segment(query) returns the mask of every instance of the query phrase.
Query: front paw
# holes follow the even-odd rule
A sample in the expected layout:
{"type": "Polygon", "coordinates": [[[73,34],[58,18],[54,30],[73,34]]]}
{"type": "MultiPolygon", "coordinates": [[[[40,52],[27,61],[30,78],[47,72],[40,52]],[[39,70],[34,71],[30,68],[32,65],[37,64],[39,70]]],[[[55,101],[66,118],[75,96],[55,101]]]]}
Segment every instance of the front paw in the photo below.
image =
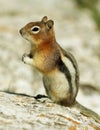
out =
{"type": "Polygon", "coordinates": [[[29,57],[29,54],[23,54],[22,59],[23,62],[27,64],[32,64],[33,63],[33,59],[29,57]]]}
{"type": "Polygon", "coordinates": [[[24,53],[26,54],[23,54],[22,59],[23,62],[26,63],[25,60],[26,57],[28,57],[28,54],[24,53]]]}

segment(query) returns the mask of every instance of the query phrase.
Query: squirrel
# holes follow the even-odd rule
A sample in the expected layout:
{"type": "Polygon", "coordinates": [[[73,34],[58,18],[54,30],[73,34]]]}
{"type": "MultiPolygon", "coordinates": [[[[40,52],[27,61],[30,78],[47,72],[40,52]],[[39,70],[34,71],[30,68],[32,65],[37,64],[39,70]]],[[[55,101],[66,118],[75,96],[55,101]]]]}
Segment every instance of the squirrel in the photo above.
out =
{"type": "Polygon", "coordinates": [[[31,49],[29,54],[24,54],[22,57],[22,61],[27,64],[31,65],[37,69],[38,71],[42,73],[43,77],[43,82],[45,89],[46,92],[48,96],[53,102],[64,106],[73,108],[77,109],[80,113],[87,116],[87,117],[91,117],[96,121],[100,123],[100,116],[91,110],[83,106],[75,100],[78,92],[79,86],[79,71],[78,66],[76,60],[72,54],[68,51],[66,51],[60,47],[60,46],[57,42],[55,37],[54,26],[54,21],[52,20],[48,20],[47,16],[44,16],[41,21],[31,22],[27,24],[22,28],[19,31],[23,38],[27,40],[31,43],[31,49]]]}

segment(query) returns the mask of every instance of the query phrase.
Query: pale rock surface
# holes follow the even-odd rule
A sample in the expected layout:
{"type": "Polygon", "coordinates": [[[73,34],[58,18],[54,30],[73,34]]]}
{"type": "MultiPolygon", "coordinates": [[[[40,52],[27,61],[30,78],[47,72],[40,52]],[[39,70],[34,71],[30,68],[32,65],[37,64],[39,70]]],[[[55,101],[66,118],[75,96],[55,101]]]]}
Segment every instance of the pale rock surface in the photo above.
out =
{"type": "Polygon", "coordinates": [[[32,97],[25,96],[19,95],[9,94],[2,92],[0,92],[0,130],[42,130],[40,129],[47,130],[100,130],[100,124],[99,124],[92,119],[84,116],[74,111],[69,108],[54,104],[50,100],[45,98],[40,100],[37,100],[32,97]]]}

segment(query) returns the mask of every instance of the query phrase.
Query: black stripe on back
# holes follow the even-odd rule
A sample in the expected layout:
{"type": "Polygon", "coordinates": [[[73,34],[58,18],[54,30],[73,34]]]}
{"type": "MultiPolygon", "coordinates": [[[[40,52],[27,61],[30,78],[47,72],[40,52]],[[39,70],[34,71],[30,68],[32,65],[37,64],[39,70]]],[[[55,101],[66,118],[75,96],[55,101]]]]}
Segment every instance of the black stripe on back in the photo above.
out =
{"type": "Polygon", "coordinates": [[[79,82],[79,72],[77,63],[74,57],[70,52],[63,50],[64,54],[65,57],[69,59],[72,64],[74,68],[76,73],[75,74],[75,79],[77,90],[78,92],[79,82]]]}
{"type": "Polygon", "coordinates": [[[62,58],[59,58],[58,63],[58,68],[61,72],[65,74],[66,80],[68,80],[68,82],[70,87],[69,90],[71,94],[73,91],[72,84],[72,80],[70,72],[66,65],[65,65],[61,59],[62,58]]]}

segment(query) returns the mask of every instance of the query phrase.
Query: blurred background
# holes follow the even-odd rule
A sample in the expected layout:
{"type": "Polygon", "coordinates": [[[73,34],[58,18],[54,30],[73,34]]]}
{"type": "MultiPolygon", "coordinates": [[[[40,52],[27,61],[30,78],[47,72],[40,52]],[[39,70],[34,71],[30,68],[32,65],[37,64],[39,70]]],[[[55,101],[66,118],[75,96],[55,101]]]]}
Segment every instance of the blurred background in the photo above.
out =
{"type": "Polygon", "coordinates": [[[30,48],[30,44],[26,41],[20,36],[19,31],[23,26],[29,22],[34,21],[41,20],[43,16],[47,15],[49,18],[54,20],[55,24],[55,28],[56,38],[59,44],[65,49],[70,51],[75,57],[78,63],[80,72],[80,89],[78,94],[77,99],[80,103],[92,109],[100,114],[100,56],[100,0],[41,0],[8,0],[10,1],[4,0],[0,0],[0,91],[5,91],[17,93],[21,93],[30,95],[45,94],[45,93],[42,81],[42,77],[40,73],[30,66],[25,64],[21,60],[22,56],[25,52],[29,52],[30,48]]]}

